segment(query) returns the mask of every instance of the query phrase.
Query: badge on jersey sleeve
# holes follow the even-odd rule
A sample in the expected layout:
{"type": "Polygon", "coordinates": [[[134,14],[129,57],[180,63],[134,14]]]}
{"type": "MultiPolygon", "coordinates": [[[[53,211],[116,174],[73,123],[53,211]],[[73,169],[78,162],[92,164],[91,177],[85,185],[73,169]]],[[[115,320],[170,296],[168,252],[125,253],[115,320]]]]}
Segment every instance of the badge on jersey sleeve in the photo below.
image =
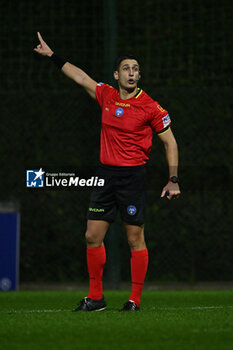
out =
{"type": "Polygon", "coordinates": [[[167,114],[166,116],[162,118],[164,128],[168,126],[169,124],[170,126],[171,121],[169,115],[167,114]]]}
{"type": "Polygon", "coordinates": [[[123,108],[117,108],[115,112],[115,116],[117,117],[121,117],[122,116],[124,112],[123,108]]]}

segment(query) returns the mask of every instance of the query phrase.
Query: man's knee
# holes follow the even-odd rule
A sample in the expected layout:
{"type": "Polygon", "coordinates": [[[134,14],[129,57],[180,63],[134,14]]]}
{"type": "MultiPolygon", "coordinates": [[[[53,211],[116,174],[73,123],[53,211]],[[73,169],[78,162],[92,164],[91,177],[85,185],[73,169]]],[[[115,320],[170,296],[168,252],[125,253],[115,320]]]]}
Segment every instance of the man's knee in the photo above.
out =
{"type": "Polygon", "coordinates": [[[132,235],[128,236],[128,242],[131,249],[134,250],[144,249],[145,242],[144,235],[132,235]],[[143,249],[142,247],[143,245],[143,249]]]}
{"type": "Polygon", "coordinates": [[[144,249],[145,247],[144,230],[144,226],[128,225],[126,223],[126,229],[128,242],[131,249],[134,250],[144,249]]]}
{"type": "Polygon", "coordinates": [[[93,247],[100,247],[103,243],[104,238],[107,230],[108,228],[108,223],[105,222],[92,220],[92,221],[89,220],[87,225],[87,229],[85,235],[87,245],[93,247]]]}
{"type": "Polygon", "coordinates": [[[92,231],[91,230],[87,230],[85,234],[85,237],[86,241],[88,244],[95,243],[97,242],[99,237],[92,231]]]}

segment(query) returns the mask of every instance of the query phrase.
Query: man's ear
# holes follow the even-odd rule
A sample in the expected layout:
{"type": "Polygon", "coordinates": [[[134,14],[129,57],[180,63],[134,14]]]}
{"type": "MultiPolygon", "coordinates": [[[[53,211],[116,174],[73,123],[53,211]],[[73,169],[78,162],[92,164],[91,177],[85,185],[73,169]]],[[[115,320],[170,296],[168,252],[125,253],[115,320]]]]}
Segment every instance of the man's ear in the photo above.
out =
{"type": "Polygon", "coordinates": [[[114,75],[113,73],[115,80],[117,80],[119,79],[119,76],[118,71],[114,71],[114,75]]]}

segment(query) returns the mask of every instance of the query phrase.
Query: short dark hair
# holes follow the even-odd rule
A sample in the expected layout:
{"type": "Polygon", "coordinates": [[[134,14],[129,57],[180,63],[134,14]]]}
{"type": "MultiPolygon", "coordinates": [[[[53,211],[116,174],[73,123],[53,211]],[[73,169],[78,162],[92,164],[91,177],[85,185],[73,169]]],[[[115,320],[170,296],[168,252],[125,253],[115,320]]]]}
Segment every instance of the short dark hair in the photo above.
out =
{"type": "Polygon", "coordinates": [[[131,54],[126,54],[121,56],[120,56],[116,59],[115,64],[115,71],[118,71],[120,66],[121,62],[126,59],[133,59],[137,61],[140,66],[139,60],[133,55],[131,54]]]}

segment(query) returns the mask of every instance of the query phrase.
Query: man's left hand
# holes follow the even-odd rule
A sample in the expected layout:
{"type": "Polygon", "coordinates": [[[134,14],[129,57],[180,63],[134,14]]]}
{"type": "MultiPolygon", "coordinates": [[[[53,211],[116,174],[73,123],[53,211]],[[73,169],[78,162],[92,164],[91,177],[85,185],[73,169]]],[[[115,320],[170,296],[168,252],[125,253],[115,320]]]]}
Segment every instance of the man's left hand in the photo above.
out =
{"type": "Polygon", "coordinates": [[[166,194],[166,196],[169,200],[171,199],[175,199],[179,197],[181,192],[180,191],[178,183],[174,183],[170,181],[169,181],[167,185],[163,188],[161,195],[161,197],[164,197],[166,194]]]}

